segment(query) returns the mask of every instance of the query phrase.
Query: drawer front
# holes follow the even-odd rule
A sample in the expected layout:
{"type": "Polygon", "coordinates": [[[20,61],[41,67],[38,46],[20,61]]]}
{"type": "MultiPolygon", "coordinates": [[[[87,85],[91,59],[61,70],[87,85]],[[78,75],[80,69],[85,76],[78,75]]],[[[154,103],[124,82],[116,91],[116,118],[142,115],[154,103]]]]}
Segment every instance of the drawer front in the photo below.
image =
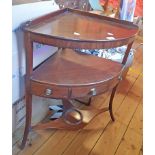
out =
{"type": "Polygon", "coordinates": [[[73,98],[71,99],[78,98],[89,96],[93,96],[101,94],[111,89],[119,82],[118,78],[117,78],[110,80],[101,84],[96,84],[89,86],[76,86],[70,87],[56,86],[52,86],[48,84],[43,84],[33,81],[31,81],[31,93],[34,95],[49,98],[68,98],[68,88],[71,88],[71,96],[69,97],[73,98]]]}
{"type": "Polygon", "coordinates": [[[101,94],[111,89],[119,82],[118,78],[116,78],[111,80],[110,80],[101,84],[98,84],[90,86],[76,87],[72,87],[72,97],[70,98],[79,98],[87,96],[91,96],[89,97],[101,94]]]}
{"type": "Polygon", "coordinates": [[[68,88],[59,86],[52,86],[48,84],[43,84],[33,81],[31,81],[31,92],[33,95],[40,96],[48,98],[67,98],[68,96],[68,88]]]}

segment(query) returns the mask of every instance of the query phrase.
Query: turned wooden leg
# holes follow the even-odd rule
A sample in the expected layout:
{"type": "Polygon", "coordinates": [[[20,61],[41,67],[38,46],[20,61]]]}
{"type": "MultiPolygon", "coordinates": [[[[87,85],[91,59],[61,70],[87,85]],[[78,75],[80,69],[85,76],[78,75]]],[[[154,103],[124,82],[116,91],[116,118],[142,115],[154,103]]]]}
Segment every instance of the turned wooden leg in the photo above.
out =
{"type": "Polygon", "coordinates": [[[110,97],[109,106],[109,110],[112,121],[116,121],[115,120],[113,113],[113,108],[112,107],[113,101],[117,87],[119,85],[116,85],[112,90],[111,96],[110,97]]]}
{"type": "Polygon", "coordinates": [[[23,139],[20,147],[22,150],[25,146],[28,136],[31,126],[31,122],[32,108],[32,95],[30,93],[26,93],[26,97],[25,95],[26,99],[25,97],[26,103],[26,118],[25,129],[23,139]]]}

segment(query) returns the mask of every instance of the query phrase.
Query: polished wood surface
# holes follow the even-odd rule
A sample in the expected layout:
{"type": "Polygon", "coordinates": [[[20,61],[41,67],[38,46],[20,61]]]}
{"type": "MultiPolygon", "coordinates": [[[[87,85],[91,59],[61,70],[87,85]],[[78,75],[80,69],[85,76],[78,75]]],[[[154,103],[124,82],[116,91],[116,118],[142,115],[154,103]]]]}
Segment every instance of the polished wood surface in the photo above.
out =
{"type": "Polygon", "coordinates": [[[66,8],[47,15],[32,21],[32,22],[27,23],[25,30],[34,33],[32,34],[36,34],[56,39],[60,41],[60,42],[65,41],[74,41],[78,42],[79,41],[84,43],[89,42],[91,43],[96,42],[100,43],[103,42],[108,44],[108,42],[114,43],[118,46],[120,41],[122,41],[126,39],[131,39],[130,42],[134,39],[133,38],[137,32],[138,28],[138,27],[130,22],[120,20],[94,14],[77,10],[68,9],[66,8]]]}
{"type": "Polygon", "coordinates": [[[47,84],[51,84],[61,86],[87,86],[97,84],[101,84],[119,76],[121,74],[122,68],[122,64],[106,59],[97,57],[92,55],[84,54],[80,52],[76,52],[70,49],[64,49],[66,50],[61,50],[59,51],[53,56],[40,66],[36,69],[33,72],[31,76],[31,80],[42,83],[47,84]]]}
{"type": "Polygon", "coordinates": [[[59,15],[59,16],[51,18],[50,20],[46,21],[46,24],[42,23],[32,27],[31,30],[32,32],[51,36],[55,36],[61,38],[71,39],[76,40],[105,40],[103,41],[111,40],[107,37],[112,37],[117,40],[118,39],[127,38],[130,36],[136,35],[135,34],[137,30],[133,27],[127,27],[120,23],[116,23],[109,20],[96,18],[92,18],[88,16],[86,16],[72,12],[66,12],[64,13],[59,15]]]}

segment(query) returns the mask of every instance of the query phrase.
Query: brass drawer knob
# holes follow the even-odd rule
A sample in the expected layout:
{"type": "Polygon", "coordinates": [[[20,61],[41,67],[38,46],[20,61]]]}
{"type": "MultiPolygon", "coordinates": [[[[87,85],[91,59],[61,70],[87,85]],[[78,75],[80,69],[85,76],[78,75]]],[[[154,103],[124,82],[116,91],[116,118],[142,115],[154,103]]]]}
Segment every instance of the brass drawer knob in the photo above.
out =
{"type": "Polygon", "coordinates": [[[88,94],[93,96],[97,94],[96,89],[94,88],[92,88],[88,94]]]}
{"type": "Polygon", "coordinates": [[[52,90],[48,88],[45,90],[45,95],[48,96],[52,94],[52,90]]]}

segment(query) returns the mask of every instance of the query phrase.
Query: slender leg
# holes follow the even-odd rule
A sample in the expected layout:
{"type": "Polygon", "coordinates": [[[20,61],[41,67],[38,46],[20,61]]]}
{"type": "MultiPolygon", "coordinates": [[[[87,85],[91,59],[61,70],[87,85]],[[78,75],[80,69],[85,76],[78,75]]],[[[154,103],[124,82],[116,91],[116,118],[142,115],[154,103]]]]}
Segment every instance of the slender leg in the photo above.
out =
{"type": "Polygon", "coordinates": [[[25,92],[26,108],[26,118],[25,129],[23,138],[21,146],[20,146],[22,150],[24,148],[26,143],[29,131],[31,126],[31,122],[32,108],[32,94],[30,94],[30,76],[33,70],[33,41],[31,40],[30,33],[28,32],[26,32],[24,36],[24,41],[26,52],[26,81],[25,86],[26,90],[25,92]]]}
{"type": "Polygon", "coordinates": [[[109,106],[109,110],[112,121],[115,121],[114,115],[113,114],[112,105],[115,93],[118,85],[116,85],[112,90],[111,96],[110,97],[109,106]]]}
{"type": "Polygon", "coordinates": [[[22,150],[25,146],[28,136],[31,126],[31,122],[32,108],[32,95],[29,93],[27,93],[26,96],[26,118],[25,129],[23,139],[20,147],[22,150]]]}

